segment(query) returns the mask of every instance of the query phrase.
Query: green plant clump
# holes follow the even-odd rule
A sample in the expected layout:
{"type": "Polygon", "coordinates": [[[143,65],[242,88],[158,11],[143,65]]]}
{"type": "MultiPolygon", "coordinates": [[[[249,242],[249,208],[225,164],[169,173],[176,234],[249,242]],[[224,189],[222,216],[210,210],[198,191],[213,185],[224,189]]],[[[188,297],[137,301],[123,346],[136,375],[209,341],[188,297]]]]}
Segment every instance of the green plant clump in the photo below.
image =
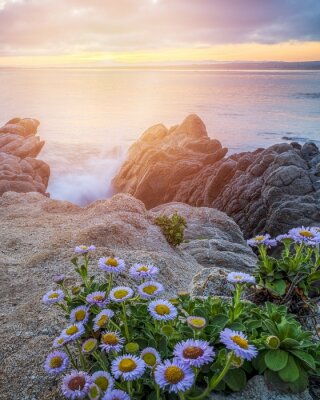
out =
{"type": "Polygon", "coordinates": [[[184,217],[183,217],[176,212],[170,217],[165,215],[160,216],[155,219],[155,222],[161,229],[168,242],[173,246],[178,246],[183,242],[184,238],[184,233],[186,226],[187,228],[187,223],[184,217]]]}
{"type": "Polygon", "coordinates": [[[100,279],[89,274],[90,254],[95,250],[94,246],[78,246],[72,262],[81,279],[81,284],[74,288],[68,288],[62,275],[55,280],[57,286],[43,297],[44,304],[60,306],[67,320],[66,326],[54,341],[53,350],[47,357],[43,366],[50,375],[62,375],[61,390],[66,399],[123,400],[173,400],[177,399],[196,400],[206,399],[212,391],[232,392],[243,390],[248,379],[257,374],[263,374],[272,381],[281,382],[286,390],[296,392],[304,390],[308,385],[309,376],[320,374],[320,348],[311,339],[311,334],[303,329],[293,316],[288,313],[286,307],[268,303],[261,307],[241,299],[245,286],[255,284],[255,278],[247,274],[236,272],[229,273],[227,279],[235,288],[232,302],[218,297],[194,298],[184,292],[169,300],[164,299],[164,286],[155,279],[159,271],[157,267],[146,264],[135,264],[129,268],[128,274],[138,282],[136,287],[114,286],[114,277],[127,271],[125,260],[112,256],[100,258],[98,265],[104,274],[100,279]]]}

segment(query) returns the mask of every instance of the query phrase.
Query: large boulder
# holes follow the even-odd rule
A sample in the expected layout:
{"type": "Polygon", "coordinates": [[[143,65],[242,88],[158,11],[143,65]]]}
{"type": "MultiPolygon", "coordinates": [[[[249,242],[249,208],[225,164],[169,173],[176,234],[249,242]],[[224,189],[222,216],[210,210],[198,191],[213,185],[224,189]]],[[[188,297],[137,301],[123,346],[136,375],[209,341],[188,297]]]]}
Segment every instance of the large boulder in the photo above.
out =
{"type": "Polygon", "coordinates": [[[196,206],[213,207],[225,212],[237,222],[247,237],[266,230],[272,234],[282,233],[297,225],[320,225],[320,151],[314,143],[307,143],[301,147],[298,143],[274,145],[266,149],[258,149],[253,152],[246,152],[224,157],[227,151],[218,141],[209,138],[203,123],[198,116],[190,115],[181,125],[168,129],[161,125],[157,125],[147,130],[129,150],[127,160],[113,180],[114,189],[118,192],[130,193],[145,203],[148,209],[164,203],[176,201],[196,206]]]}
{"type": "MultiPolygon", "coordinates": [[[[120,194],[108,200],[96,202],[84,208],[65,202],[52,200],[38,193],[23,193],[6,192],[0,199],[0,266],[2,273],[0,284],[1,299],[0,308],[1,321],[0,334],[2,339],[0,386],[0,398],[8,398],[8,382],[10,382],[10,399],[15,400],[35,399],[40,400],[57,400],[62,398],[55,379],[48,377],[43,370],[43,361],[54,339],[65,325],[65,321],[55,309],[44,306],[41,302],[42,295],[52,287],[52,276],[63,273],[68,276],[67,284],[71,286],[77,282],[70,260],[75,244],[93,244],[97,247],[91,267],[91,271],[103,278],[97,267],[97,258],[114,253],[125,259],[129,265],[138,262],[150,262],[160,267],[160,278],[167,289],[169,295],[180,289],[194,292],[193,277],[204,271],[218,271],[214,281],[211,294],[218,294],[225,281],[227,271],[240,268],[250,273],[255,263],[255,256],[247,247],[239,228],[232,219],[217,210],[206,208],[194,208],[180,203],[170,204],[148,211],[142,202],[128,195],[120,194]],[[154,217],[162,213],[170,214],[176,210],[187,218],[188,226],[186,233],[187,242],[176,249],[169,245],[158,226],[154,224],[154,217]],[[214,243],[215,251],[203,250],[202,244],[206,241],[214,243]],[[240,253],[245,255],[246,261],[240,260],[240,253]]],[[[208,293],[209,282],[202,287],[198,280],[196,284],[197,294],[208,293]]],[[[127,275],[119,277],[119,282],[128,281],[127,275]]]]}
{"type": "Polygon", "coordinates": [[[9,191],[22,192],[31,192],[36,191],[44,194],[46,191],[50,174],[50,168],[45,162],[35,159],[38,155],[43,147],[45,142],[40,140],[36,134],[39,121],[28,118],[25,119],[15,118],[5,124],[0,130],[0,196],[5,192],[9,191]]]}

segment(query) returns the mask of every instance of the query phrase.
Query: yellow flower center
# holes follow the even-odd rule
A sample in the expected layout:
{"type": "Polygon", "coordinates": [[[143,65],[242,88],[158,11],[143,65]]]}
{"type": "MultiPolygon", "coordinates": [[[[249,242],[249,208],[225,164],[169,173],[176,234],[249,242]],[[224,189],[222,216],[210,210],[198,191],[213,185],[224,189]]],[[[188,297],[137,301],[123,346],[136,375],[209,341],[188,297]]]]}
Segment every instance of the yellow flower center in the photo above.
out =
{"type": "Polygon", "coordinates": [[[237,280],[242,280],[243,278],[243,276],[241,275],[236,275],[233,277],[237,280]]]}
{"type": "Polygon", "coordinates": [[[142,266],[138,268],[137,271],[138,272],[148,272],[149,270],[150,269],[146,266],[142,266]]]}
{"type": "Polygon", "coordinates": [[[190,347],[186,347],[183,351],[183,355],[185,358],[192,359],[196,359],[200,357],[204,354],[204,350],[202,348],[194,346],[188,346],[190,347]]]}
{"type": "Polygon", "coordinates": [[[90,352],[94,349],[96,345],[96,340],[94,339],[89,340],[91,339],[87,340],[84,344],[84,349],[86,352],[90,352]]]}
{"type": "Polygon", "coordinates": [[[184,377],[185,375],[182,369],[176,366],[169,366],[166,370],[164,374],[166,381],[170,383],[171,384],[176,384],[180,382],[184,377]]]}
{"type": "Polygon", "coordinates": [[[299,230],[299,234],[304,237],[308,238],[312,238],[315,236],[309,231],[305,230],[301,230],[300,232],[299,230]]]}
{"type": "Polygon", "coordinates": [[[114,292],[114,297],[117,299],[122,299],[128,295],[128,291],[124,289],[120,289],[122,290],[118,290],[114,292]]]}
{"type": "Polygon", "coordinates": [[[50,299],[55,299],[59,297],[59,294],[55,292],[55,293],[50,294],[48,297],[50,299]]]}
{"type": "Polygon", "coordinates": [[[87,250],[88,248],[88,246],[82,245],[80,247],[81,250],[87,250]]]}
{"type": "Polygon", "coordinates": [[[102,295],[95,295],[93,298],[94,300],[99,302],[104,300],[106,298],[102,295]]]}
{"type": "Polygon", "coordinates": [[[64,344],[64,338],[59,338],[57,341],[58,344],[60,345],[64,344]]]}
{"type": "Polygon", "coordinates": [[[107,377],[103,376],[100,376],[95,379],[95,384],[103,391],[107,390],[107,389],[109,385],[109,381],[107,377]]]}
{"type": "Polygon", "coordinates": [[[71,335],[70,336],[78,332],[79,330],[77,326],[75,325],[71,325],[73,326],[68,327],[66,330],[67,335],[71,335]]]}
{"type": "Polygon", "coordinates": [[[248,349],[248,341],[240,336],[236,335],[232,336],[231,338],[233,341],[235,343],[240,346],[240,347],[244,349],[248,349]]]}
{"type": "Polygon", "coordinates": [[[118,261],[114,258],[110,257],[112,258],[108,258],[105,262],[106,265],[113,267],[117,267],[118,265],[118,261]]]}
{"type": "Polygon", "coordinates": [[[61,367],[61,366],[63,362],[62,358],[60,356],[56,356],[52,358],[51,357],[50,363],[50,367],[53,368],[57,368],[61,367]]]}
{"type": "Polygon", "coordinates": [[[154,366],[156,363],[156,356],[152,353],[145,353],[142,358],[146,364],[150,366],[154,366]]]}
{"type": "Polygon", "coordinates": [[[85,319],[86,313],[84,310],[78,310],[77,312],[76,310],[75,317],[76,321],[83,321],[85,319]]]}
{"type": "Polygon", "coordinates": [[[264,240],[265,236],[261,235],[262,236],[256,236],[255,239],[256,241],[260,241],[264,240]]]}
{"type": "Polygon", "coordinates": [[[104,344],[111,345],[117,345],[119,341],[117,336],[115,334],[111,333],[107,333],[102,335],[102,340],[104,344]]]}
{"type": "Polygon", "coordinates": [[[170,314],[170,310],[168,306],[164,304],[159,304],[155,306],[155,310],[157,314],[161,315],[165,315],[170,314]]]}
{"type": "Polygon", "coordinates": [[[104,326],[107,322],[109,318],[107,315],[102,315],[97,322],[97,324],[100,328],[104,326]]]}
{"type": "Polygon", "coordinates": [[[80,376],[75,376],[77,377],[74,377],[69,381],[68,386],[70,390],[74,391],[78,390],[82,390],[85,385],[86,382],[84,377],[80,376]]]}
{"type": "Polygon", "coordinates": [[[144,292],[150,295],[155,294],[153,293],[157,290],[157,286],[153,285],[148,285],[150,286],[146,286],[143,288],[143,292],[144,292]]]}
{"type": "Polygon", "coordinates": [[[119,370],[122,372],[130,372],[136,369],[137,365],[135,361],[133,359],[129,358],[125,358],[121,360],[119,364],[119,370]]]}
{"type": "Polygon", "coordinates": [[[99,395],[99,392],[97,387],[93,385],[90,389],[90,399],[97,399],[99,395]]]}
{"type": "Polygon", "coordinates": [[[201,328],[202,327],[204,327],[205,323],[205,321],[199,318],[194,318],[190,320],[190,322],[193,326],[201,328]]]}

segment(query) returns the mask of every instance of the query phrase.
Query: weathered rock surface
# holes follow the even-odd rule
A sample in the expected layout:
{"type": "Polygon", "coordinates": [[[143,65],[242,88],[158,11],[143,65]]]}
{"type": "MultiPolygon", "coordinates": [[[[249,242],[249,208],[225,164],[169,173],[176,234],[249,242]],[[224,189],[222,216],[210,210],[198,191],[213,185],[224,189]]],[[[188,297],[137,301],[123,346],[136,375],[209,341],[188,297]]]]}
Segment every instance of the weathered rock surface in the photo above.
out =
{"type": "Polygon", "coordinates": [[[272,234],[282,233],[296,225],[320,225],[320,151],[314,143],[308,143],[302,146],[296,143],[275,145],[265,149],[258,149],[253,152],[240,153],[225,158],[226,151],[217,140],[209,139],[203,122],[195,115],[189,115],[181,125],[168,129],[161,125],[157,125],[147,130],[129,150],[128,158],[114,179],[113,184],[116,191],[130,193],[145,203],[148,209],[167,202],[177,201],[197,206],[214,207],[225,212],[235,220],[247,237],[266,230],[272,234]]]}
{"type": "MultiPolygon", "coordinates": [[[[0,199],[0,263],[1,273],[0,288],[1,296],[0,309],[1,363],[0,386],[0,398],[14,400],[57,400],[62,398],[57,385],[59,381],[48,377],[43,370],[43,362],[54,339],[65,325],[64,318],[53,308],[48,308],[41,303],[41,298],[52,286],[52,276],[62,273],[68,275],[67,284],[71,286],[75,284],[76,280],[70,260],[74,246],[78,244],[93,244],[97,247],[92,264],[92,272],[99,274],[96,259],[113,252],[126,260],[129,265],[136,262],[152,262],[160,268],[162,280],[171,295],[178,290],[193,290],[192,278],[197,274],[201,277],[201,271],[222,271],[219,280],[215,276],[215,288],[223,285],[226,271],[240,267],[244,270],[250,271],[255,261],[255,257],[247,247],[239,228],[232,219],[217,210],[206,208],[194,208],[186,205],[175,203],[147,211],[142,202],[128,195],[120,194],[108,200],[96,202],[84,208],[69,203],[52,200],[38,193],[23,193],[6,192],[0,199]],[[158,226],[153,224],[154,216],[164,212],[169,213],[177,210],[187,218],[189,225],[186,233],[189,242],[175,250],[167,243],[158,226]],[[218,249],[205,255],[202,245],[204,240],[212,243],[218,249]],[[247,261],[240,263],[240,252],[245,255],[247,261]]],[[[197,294],[208,293],[208,284],[205,284],[201,293],[201,281],[196,281],[197,294]]],[[[120,282],[127,278],[121,277],[120,282]]]]}
{"type": "Polygon", "coordinates": [[[31,192],[36,191],[44,194],[46,191],[50,174],[50,167],[44,162],[36,159],[44,144],[36,134],[39,121],[27,118],[26,119],[14,118],[0,129],[0,195],[7,191],[24,192],[31,192]]]}

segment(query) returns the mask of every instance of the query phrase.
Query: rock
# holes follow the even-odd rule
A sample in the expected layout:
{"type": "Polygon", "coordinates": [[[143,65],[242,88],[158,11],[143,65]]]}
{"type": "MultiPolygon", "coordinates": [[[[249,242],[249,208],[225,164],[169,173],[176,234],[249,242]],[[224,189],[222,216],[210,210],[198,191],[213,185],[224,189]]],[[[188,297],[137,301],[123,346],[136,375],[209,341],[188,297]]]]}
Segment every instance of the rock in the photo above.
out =
{"type": "Polygon", "coordinates": [[[24,192],[29,192],[36,191],[45,194],[47,189],[50,172],[49,166],[44,162],[36,159],[44,144],[36,134],[39,121],[30,118],[25,119],[15,118],[8,122],[4,127],[0,128],[0,196],[5,192],[9,191],[24,192]]]}
{"type": "Polygon", "coordinates": [[[217,400],[312,400],[311,396],[307,390],[302,393],[292,394],[288,394],[276,392],[268,388],[263,377],[261,376],[255,376],[249,380],[245,389],[241,392],[235,393],[229,395],[213,394],[208,399],[217,400]]]}
{"type": "MultiPolygon", "coordinates": [[[[196,286],[198,294],[208,293],[207,286],[192,282],[194,275],[201,274],[202,270],[211,271],[216,277],[212,295],[216,289],[218,294],[225,281],[226,271],[239,267],[234,264],[240,248],[243,254],[247,251],[248,262],[242,264],[242,269],[250,272],[256,256],[248,249],[239,228],[232,219],[217,210],[206,208],[195,208],[179,203],[169,204],[147,211],[143,203],[129,195],[119,194],[108,200],[96,202],[84,208],[65,202],[52,200],[38,193],[24,193],[5,192],[0,199],[0,266],[2,273],[0,284],[1,299],[0,308],[1,321],[0,334],[2,340],[0,386],[0,398],[8,398],[8,381],[14,390],[12,400],[24,400],[28,398],[62,400],[58,385],[59,379],[50,378],[43,370],[43,363],[54,339],[65,325],[64,317],[55,309],[44,306],[41,302],[42,295],[53,287],[52,280],[53,276],[63,273],[67,276],[67,286],[73,286],[78,282],[70,261],[76,244],[94,244],[97,248],[90,269],[94,274],[102,276],[97,267],[97,259],[113,252],[126,260],[129,265],[139,261],[153,263],[160,268],[160,278],[171,295],[179,290],[192,290],[196,286]],[[189,224],[186,233],[188,242],[176,249],[169,245],[154,221],[155,216],[164,212],[170,213],[176,210],[185,216],[189,224]],[[202,256],[202,241],[214,241],[218,254],[212,253],[207,257],[202,256]]],[[[119,282],[126,282],[129,278],[119,277],[119,282]]],[[[15,167],[20,168],[29,169],[24,164],[15,167]]]]}
{"type": "Polygon", "coordinates": [[[253,152],[245,152],[225,157],[227,150],[217,141],[209,138],[203,123],[196,115],[190,115],[181,125],[168,129],[159,124],[147,130],[129,150],[127,160],[113,180],[114,189],[118,192],[130,193],[145,203],[148,209],[164,203],[177,201],[196,206],[213,207],[225,212],[236,221],[247,237],[263,232],[268,232],[274,235],[285,232],[290,228],[300,225],[320,225],[320,181],[319,177],[320,153],[315,143],[307,143],[302,146],[286,143],[274,145],[266,149],[258,149],[253,152]]]}

